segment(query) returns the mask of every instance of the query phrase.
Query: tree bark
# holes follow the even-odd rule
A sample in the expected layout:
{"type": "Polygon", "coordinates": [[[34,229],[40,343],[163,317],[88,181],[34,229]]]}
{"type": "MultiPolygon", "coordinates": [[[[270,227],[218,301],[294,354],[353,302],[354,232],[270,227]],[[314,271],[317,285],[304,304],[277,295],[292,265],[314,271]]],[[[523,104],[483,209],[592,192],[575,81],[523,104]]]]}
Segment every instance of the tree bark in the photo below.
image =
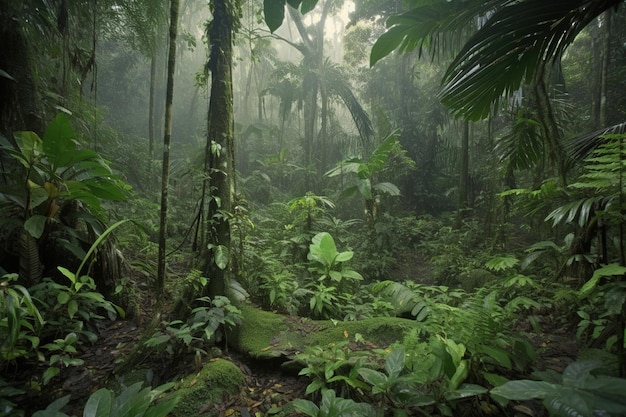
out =
{"type": "Polygon", "coordinates": [[[159,242],[156,288],[157,292],[157,297],[161,298],[165,279],[166,261],[167,216],[168,212],[168,195],[169,179],[170,149],[172,125],[172,111],[176,57],[176,43],[178,23],[179,0],[171,0],[170,8],[169,44],[165,109],[164,136],[162,170],[161,199],[159,242]]]}
{"type": "Polygon", "coordinates": [[[209,27],[210,49],[208,67],[211,73],[211,89],[208,113],[208,127],[205,157],[208,162],[209,199],[207,212],[209,245],[203,256],[205,263],[204,271],[209,280],[207,291],[210,296],[225,295],[229,279],[231,238],[229,220],[235,188],[234,173],[234,135],[232,73],[233,51],[233,32],[238,22],[234,4],[227,0],[212,0],[214,18],[209,27]]]}
{"type": "Polygon", "coordinates": [[[611,25],[611,20],[612,12],[610,8],[602,14],[603,31],[602,31],[601,65],[600,84],[599,117],[599,127],[602,128],[608,126],[607,115],[607,89],[608,69],[610,62],[610,47],[611,25]]]}
{"type": "Polygon", "coordinates": [[[461,141],[461,149],[459,177],[458,211],[458,217],[457,219],[459,227],[464,216],[464,212],[468,208],[469,188],[469,121],[465,120],[463,122],[461,141]]]}

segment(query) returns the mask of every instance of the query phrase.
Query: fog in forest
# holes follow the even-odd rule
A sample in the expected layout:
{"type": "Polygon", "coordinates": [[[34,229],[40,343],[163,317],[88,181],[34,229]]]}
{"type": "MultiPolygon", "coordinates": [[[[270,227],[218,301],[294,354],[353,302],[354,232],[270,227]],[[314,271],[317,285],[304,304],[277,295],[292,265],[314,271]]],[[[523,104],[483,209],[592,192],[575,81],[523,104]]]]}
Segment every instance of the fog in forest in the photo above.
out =
{"type": "Polygon", "coordinates": [[[605,416],[626,416],[626,237],[625,233],[626,85],[626,12],[622,1],[454,0],[169,0],[1,0],[0,15],[0,416],[214,417],[605,416]]]}

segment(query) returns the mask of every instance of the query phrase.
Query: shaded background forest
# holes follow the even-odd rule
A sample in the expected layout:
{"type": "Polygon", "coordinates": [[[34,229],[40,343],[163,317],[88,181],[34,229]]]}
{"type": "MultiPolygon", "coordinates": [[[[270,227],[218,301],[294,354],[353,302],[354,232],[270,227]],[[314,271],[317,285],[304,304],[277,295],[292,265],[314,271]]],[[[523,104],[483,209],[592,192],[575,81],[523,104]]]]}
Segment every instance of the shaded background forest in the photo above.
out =
{"type": "MultiPolygon", "coordinates": [[[[156,298],[181,297],[172,314],[191,314],[195,297],[210,296],[209,305],[225,312],[206,342],[215,344],[223,335],[216,328],[234,326],[237,309],[207,288],[212,264],[225,273],[231,290],[265,309],[317,319],[356,320],[381,316],[398,316],[422,321],[446,303],[459,308],[466,293],[485,300],[486,288],[507,309],[505,316],[523,330],[537,330],[543,315],[577,333],[580,348],[592,346],[617,355],[614,374],[624,377],[625,264],[623,198],[626,42],[625,10],[607,2],[604,12],[588,23],[556,61],[547,61],[516,88],[479,110],[444,103],[452,64],[471,35],[489,24],[490,10],[455,31],[407,45],[384,36],[406,23],[392,17],[430,6],[384,1],[321,0],[306,14],[287,6],[283,24],[272,33],[261,1],[232,2],[234,42],[232,72],[234,167],[230,180],[235,190],[228,210],[219,210],[221,196],[210,180],[219,171],[209,160],[226,148],[206,134],[212,78],[210,57],[214,2],[180,0],[171,138],[165,289],[154,283],[158,268],[163,148],[169,24],[169,3],[145,0],[8,1],[0,4],[0,142],[2,154],[0,274],[43,299],[54,284],[90,271],[92,289],[123,306],[128,316],[146,315],[145,305],[156,285],[156,298]],[[228,244],[211,240],[225,218],[228,224],[228,244]],[[115,239],[105,241],[113,224],[115,239]],[[90,259],[93,242],[101,245],[90,259]]],[[[474,346],[451,330],[449,339],[470,346],[471,355],[490,357],[492,364],[521,372],[528,365],[512,363],[516,338],[502,335],[501,352],[474,346]]],[[[36,356],[15,348],[31,339],[14,336],[3,347],[6,370],[36,356]]],[[[66,330],[37,334],[37,341],[64,336],[76,323],[57,320],[66,330]]],[[[94,301],[112,317],[121,311],[99,299],[94,301]]],[[[77,333],[93,343],[91,334],[80,333],[95,317],[88,314],[77,333]]],[[[482,375],[476,382],[495,387],[503,382],[482,375]]],[[[11,328],[10,315],[4,316],[1,331],[11,328]]],[[[62,367],[43,378],[47,383],[61,373],[62,367]]],[[[452,315],[439,323],[442,329],[452,325],[452,315]]],[[[153,348],[171,342],[153,338],[153,348]]]]}

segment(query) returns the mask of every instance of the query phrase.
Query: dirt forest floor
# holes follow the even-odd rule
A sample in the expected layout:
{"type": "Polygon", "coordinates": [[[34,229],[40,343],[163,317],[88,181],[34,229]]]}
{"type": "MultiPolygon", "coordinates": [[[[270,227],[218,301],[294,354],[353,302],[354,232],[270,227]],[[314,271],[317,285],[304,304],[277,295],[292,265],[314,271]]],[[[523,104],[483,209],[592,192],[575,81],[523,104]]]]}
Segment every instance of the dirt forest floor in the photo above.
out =
{"type": "MultiPolygon", "coordinates": [[[[142,380],[149,381],[153,387],[171,381],[182,381],[187,376],[197,374],[203,366],[192,356],[179,358],[174,362],[147,356],[138,359],[128,370],[123,364],[141,342],[150,324],[148,318],[153,317],[153,306],[143,303],[140,316],[131,319],[105,322],[100,328],[99,337],[94,346],[86,344],[80,347],[78,358],[84,361],[84,365],[63,369],[62,374],[48,385],[45,392],[31,392],[20,406],[27,409],[27,416],[36,410],[42,409],[54,399],[71,394],[69,415],[81,416],[83,406],[91,393],[102,387],[118,387],[142,380]]],[[[224,394],[223,398],[196,405],[195,416],[264,416],[296,398],[305,398],[305,391],[309,381],[306,376],[298,376],[296,372],[286,372],[280,365],[281,360],[268,355],[267,359],[250,357],[246,352],[238,352],[222,347],[211,352],[214,359],[220,357],[234,364],[244,376],[244,384],[237,394],[224,394]]],[[[538,354],[537,369],[552,369],[560,373],[579,353],[574,327],[551,322],[549,315],[539,317],[542,333],[538,334],[531,333],[531,341],[538,354]]],[[[313,331],[318,330],[311,320],[285,316],[285,321],[293,324],[305,338],[313,331]]],[[[538,404],[516,406],[516,416],[541,416],[544,412],[538,404]]],[[[17,380],[27,381],[37,373],[41,374],[42,368],[15,375],[17,380]]]]}

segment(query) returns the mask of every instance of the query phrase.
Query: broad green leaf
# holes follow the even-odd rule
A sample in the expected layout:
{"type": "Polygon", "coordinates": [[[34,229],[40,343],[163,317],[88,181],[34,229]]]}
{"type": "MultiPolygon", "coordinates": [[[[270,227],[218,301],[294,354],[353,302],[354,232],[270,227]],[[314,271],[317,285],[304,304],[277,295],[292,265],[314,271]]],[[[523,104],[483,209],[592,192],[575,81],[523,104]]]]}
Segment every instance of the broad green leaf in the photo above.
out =
{"type": "Polygon", "coordinates": [[[171,411],[172,411],[179,401],[180,397],[175,395],[173,398],[169,398],[165,399],[154,405],[149,408],[144,415],[144,417],[163,417],[168,416],[171,411]]]}
{"type": "Polygon", "coordinates": [[[312,243],[309,247],[311,257],[326,266],[333,266],[337,253],[337,249],[334,240],[330,234],[325,231],[314,236],[312,240],[312,243]]]}
{"type": "Polygon", "coordinates": [[[50,197],[49,193],[45,188],[33,183],[32,181],[29,181],[30,193],[30,205],[31,209],[38,207],[42,204],[48,201],[50,197]]]}
{"type": "Polygon", "coordinates": [[[76,300],[70,300],[67,305],[67,309],[68,315],[70,318],[73,318],[78,311],[78,304],[76,300]]]}
{"type": "Polygon", "coordinates": [[[77,280],[75,274],[71,272],[66,268],[61,266],[57,266],[57,270],[58,270],[66,277],[70,280],[73,285],[77,280]]]}
{"type": "Polygon", "coordinates": [[[332,271],[334,270],[329,271],[330,280],[337,282],[341,282],[343,277],[342,273],[338,271],[332,271]]]}
{"type": "Polygon", "coordinates": [[[400,191],[398,187],[392,183],[388,182],[384,182],[382,183],[378,183],[373,186],[373,188],[383,193],[387,194],[391,196],[400,196],[400,191]]]}
{"type": "Polygon", "coordinates": [[[123,417],[132,417],[128,414],[138,400],[142,396],[140,392],[143,382],[138,382],[126,387],[125,387],[119,395],[115,398],[112,409],[112,415],[123,417]]]}
{"type": "Polygon", "coordinates": [[[317,4],[317,0],[302,0],[300,7],[300,13],[305,14],[314,9],[317,4]]]}
{"type": "Polygon", "coordinates": [[[490,384],[495,387],[498,386],[502,385],[510,380],[503,376],[497,374],[484,372],[483,371],[482,375],[489,383],[490,384]]]}
{"type": "Polygon", "coordinates": [[[30,235],[36,239],[39,239],[42,235],[45,229],[46,222],[47,218],[41,215],[33,215],[24,222],[24,228],[30,235]]]}
{"type": "Polygon", "coordinates": [[[354,252],[352,251],[346,251],[338,253],[335,259],[336,262],[346,262],[353,258],[354,252]]]}
{"type": "Polygon", "coordinates": [[[312,402],[307,400],[301,399],[296,399],[291,402],[294,408],[300,412],[312,417],[319,417],[319,408],[312,402]]]}
{"type": "Polygon", "coordinates": [[[508,369],[512,369],[512,365],[508,353],[503,349],[496,347],[483,345],[480,349],[487,355],[496,361],[496,363],[508,369]]]}
{"type": "Polygon", "coordinates": [[[454,375],[450,378],[449,387],[450,391],[456,391],[463,382],[467,379],[469,372],[469,365],[467,360],[461,360],[456,369],[454,375]]]}
{"type": "Polygon", "coordinates": [[[372,369],[366,368],[361,368],[358,372],[361,377],[372,386],[377,389],[377,392],[381,392],[386,390],[387,386],[388,379],[386,375],[378,371],[372,369]]]}
{"type": "Polygon", "coordinates": [[[372,191],[371,182],[369,178],[364,178],[366,179],[359,179],[357,183],[357,187],[359,191],[359,192],[366,200],[370,200],[373,198],[372,191]]]}
{"type": "Polygon", "coordinates": [[[370,54],[370,67],[374,66],[377,62],[388,55],[397,48],[410,31],[410,28],[399,26],[393,26],[378,38],[372,47],[370,54]]]}
{"type": "Polygon", "coordinates": [[[33,414],[32,417],[67,417],[67,414],[63,413],[61,410],[69,403],[70,399],[70,395],[67,395],[56,400],[47,406],[45,410],[38,411],[33,414]]]}
{"type": "Polygon", "coordinates": [[[42,377],[43,381],[43,384],[46,385],[56,376],[60,373],[60,369],[57,367],[52,366],[45,370],[42,377]]]}
{"type": "Polygon", "coordinates": [[[230,256],[228,247],[227,247],[223,245],[218,245],[216,249],[215,250],[215,262],[218,267],[222,270],[225,270],[228,265],[230,256]]]}
{"type": "Polygon", "coordinates": [[[268,27],[272,33],[279,28],[282,24],[284,19],[285,9],[285,0],[263,0],[263,9],[264,13],[265,21],[268,27]]]}
{"type": "Polygon", "coordinates": [[[452,391],[445,394],[445,398],[449,401],[476,396],[486,393],[489,390],[486,388],[478,385],[472,384],[463,384],[456,390],[452,391]]]}
{"type": "Polygon", "coordinates": [[[66,114],[59,113],[48,125],[44,134],[43,143],[43,149],[49,162],[54,170],[60,167],[68,166],[70,161],[74,156],[76,149],[76,142],[75,144],[76,135],[66,114]]]}
{"type": "Polygon", "coordinates": [[[307,387],[305,391],[305,394],[310,394],[322,388],[324,388],[324,382],[321,380],[314,380],[314,381],[310,383],[307,387]]]}
{"type": "Polygon", "coordinates": [[[539,399],[543,399],[559,391],[559,386],[543,381],[522,380],[518,380],[508,382],[498,387],[493,388],[490,392],[510,400],[525,400],[538,398],[539,399]]]}
{"type": "Polygon", "coordinates": [[[385,370],[391,379],[397,378],[400,374],[404,367],[405,361],[405,352],[404,348],[398,348],[391,351],[385,362],[385,370]]]}
{"type": "Polygon", "coordinates": [[[616,263],[612,263],[604,266],[594,271],[592,278],[583,285],[579,292],[580,296],[586,296],[597,284],[600,279],[604,277],[613,276],[620,276],[626,274],[626,267],[620,265],[616,263]]]}
{"type": "Polygon", "coordinates": [[[27,168],[31,167],[41,156],[43,152],[43,146],[42,141],[36,133],[29,131],[25,131],[21,132],[15,132],[14,137],[23,158],[16,158],[27,168]]]}
{"type": "Polygon", "coordinates": [[[61,305],[65,305],[70,299],[70,297],[69,293],[65,292],[59,292],[57,295],[57,303],[61,305]]]}
{"type": "Polygon", "coordinates": [[[88,399],[83,412],[83,417],[109,417],[113,400],[112,395],[110,389],[102,388],[93,393],[88,399]]]}
{"type": "Polygon", "coordinates": [[[363,276],[361,274],[354,270],[348,268],[344,268],[341,272],[343,278],[349,278],[355,280],[363,280],[363,276]]]}

